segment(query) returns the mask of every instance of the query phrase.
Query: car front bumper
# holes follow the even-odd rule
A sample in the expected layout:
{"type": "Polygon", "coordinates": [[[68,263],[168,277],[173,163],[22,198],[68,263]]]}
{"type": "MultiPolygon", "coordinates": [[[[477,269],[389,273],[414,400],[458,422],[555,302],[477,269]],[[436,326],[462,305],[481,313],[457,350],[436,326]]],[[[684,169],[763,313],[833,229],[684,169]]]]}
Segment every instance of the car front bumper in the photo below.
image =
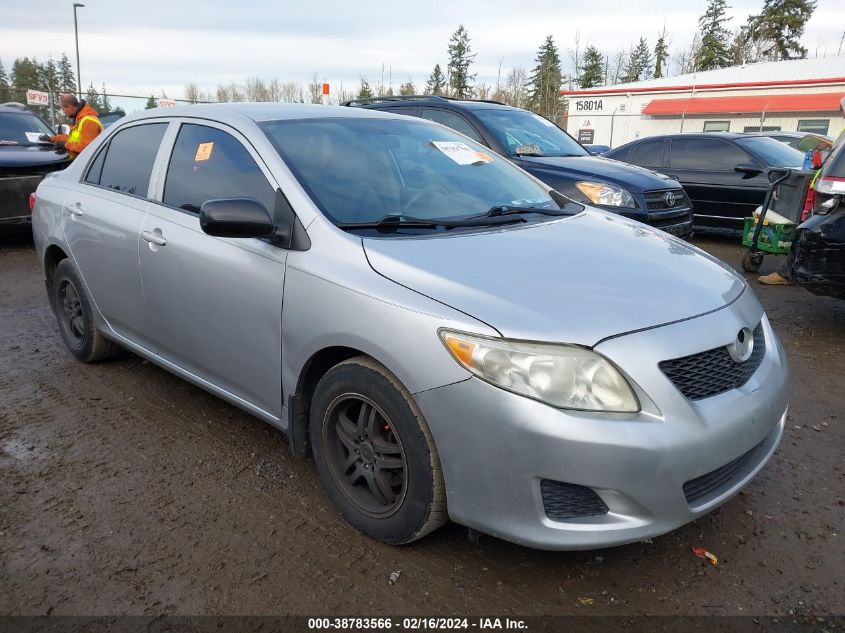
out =
{"type": "Polygon", "coordinates": [[[704,514],[732,497],[755,476],[772,456],[782,436],[787,411],[787,361],[779,343],[750,290],[734,306],[691,320],[606,341],[596,347],[634,379],[643,410],[635,414],[605,414],[561,410],[505,391],[476,378],[414,395],[434,435],[444,473],[450,517],[456,522],[516,543],[542,549],[588,549],[619,545],[666,533],[704,514]],[[700,401],[687,401],[660,371],[656,362],[715,347],[713,340],[725,345],[724,334],[763,320],[767,351],[757,370],[744,386],[700,401]],[[559,520],[551,520],[541,484],[543,480],[588,488],[607,506],[607,513],[559,520]],[[718,484],[703,497],[688,503],[683,485],[708,475],[718,484]]]}

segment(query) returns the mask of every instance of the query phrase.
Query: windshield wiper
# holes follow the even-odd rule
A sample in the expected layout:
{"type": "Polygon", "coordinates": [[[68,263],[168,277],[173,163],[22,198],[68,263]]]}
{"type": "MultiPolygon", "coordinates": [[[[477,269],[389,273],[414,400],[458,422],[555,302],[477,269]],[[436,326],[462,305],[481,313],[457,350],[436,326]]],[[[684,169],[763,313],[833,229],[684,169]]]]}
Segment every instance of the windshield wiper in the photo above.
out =
{"type": "Polygon", "coordinates": [[[451,220],[447,219],[426,219],[392,214],[384,216],[380,220],[373,222],[347,223],[340,223],[336,226],[342,229],[376,229],[382,232],[393,232],[398,229],[409,228],[442,228],[449,229],[461,227],[483,226],[516,222],[525,222],[523,218],[514,217],[498,219],[497,214],[489,215],[485,213],[479,216],[473,216],[468,218],[451,220]]]}

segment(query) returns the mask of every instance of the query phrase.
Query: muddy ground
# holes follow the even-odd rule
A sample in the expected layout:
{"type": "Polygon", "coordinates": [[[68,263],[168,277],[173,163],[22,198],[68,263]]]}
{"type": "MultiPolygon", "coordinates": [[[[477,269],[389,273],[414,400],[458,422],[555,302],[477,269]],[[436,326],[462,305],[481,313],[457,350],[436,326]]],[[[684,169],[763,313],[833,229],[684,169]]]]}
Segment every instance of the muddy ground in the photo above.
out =
{"type": "MultiPolygon", "coordinates": [[[[845,302],[816,297],[797,287],[754,287],[788,352],[793,372],[791,413],[783,441],[772,461],[744,492],[713,513],[654,541],[593,552],[553,553],[534,551],[489,537],[470,542],[466,529],[452,523],[412,546],[392,547],[367,539],[345,523],[327,499],[312,462],[292,459],[283,434],[132,354],[103,364],[86,365],[76,362],[62,344],[45,292],[32,243],[28,237],[0,238],[0,615],[39,614],[441,614],[448,615],[497,614],[845,614],[843,527],[845,405],[845,302]],[[720,558],[716,568],[690,554],[693,546],[705,547],[720,558]],[[387,582],[392,572],[402,572],[395,584],[387,582]]],[[[713,235],[696,240],[699,246],[738,267],[742,250],[734,241],[713,235]]],[[[772,270],[778,260],[770,256],[762,271],[772,270]]]]}

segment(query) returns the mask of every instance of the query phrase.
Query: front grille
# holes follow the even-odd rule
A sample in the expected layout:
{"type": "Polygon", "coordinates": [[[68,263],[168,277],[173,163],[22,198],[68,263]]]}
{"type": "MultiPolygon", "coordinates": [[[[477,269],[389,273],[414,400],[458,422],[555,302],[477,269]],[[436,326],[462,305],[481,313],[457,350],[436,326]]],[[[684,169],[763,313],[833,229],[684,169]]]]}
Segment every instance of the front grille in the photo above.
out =
{"type": "Polygon", "coordinates": [[[747,452],[739,457],[711,472],[689,481],[683,485],[683,490],[687,503],[692,506],[709,497],[714,497],[723,491],[728,489],[747,471],[746,466],[755,462],[760,457],[765,439],[747,452]]]}
{"type": "Polygon", "coordinates": [[[736,363],[729,355],[726,347],[721,347],[684,357],[659,363],[659,368],[680,391],[686,397],[691,400],[701,400],[739,387],[745,384],[758,368],[765,353],[765,341],[762,328],[762,324],[758,324],[753,333],[754,345],[752,354],[746,362],[736,363]]]}
{"type": "Polygon", "coordinates": [[[541,482],[541,494],[546,515],[553,520],[565,520],[569,519],[602,515],[608,513],[608,507],[592,489],[583,486],[544,479],[541,482]]]}
{"type": "Polygon", "coordinates": [[[647,209],[652,210],[672,209],[676,208],[687,207],[689,203],[682,189],[668,189],[666,190],[661,190],[647,191],[644,193],[647,209]],[[675,201],[673,205],[667,205],[664,199],[665,194],[671,191],[675,196],[675,201]]]}

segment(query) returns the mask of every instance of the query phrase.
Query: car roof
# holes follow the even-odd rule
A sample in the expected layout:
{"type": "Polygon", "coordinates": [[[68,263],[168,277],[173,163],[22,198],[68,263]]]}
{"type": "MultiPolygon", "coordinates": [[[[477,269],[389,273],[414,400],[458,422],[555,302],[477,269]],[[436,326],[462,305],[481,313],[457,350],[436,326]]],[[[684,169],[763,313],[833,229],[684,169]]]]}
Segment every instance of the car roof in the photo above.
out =
{"type": "Polygon", "coordinates": [[[833,139],[825,135],[812,132],[786,131],[765,131],[761,132],[751,132],[744,134],[747,136],[763,136],[767,137],[780,136],[796,138],[803,138],[809,136],[826,140],[832,142],[833,139]]]}
{"type": "Polygon", "coordinates": [[[420,105],[435,106],[464,110],[499,109],[520,110],[506,104],[492,100],[457,99],[435,95],[410,95],[408,96],[386,96],[363,99],[355,99],[344,102],[342,106],[358,107],[376,109],[388,107],[415,107],[420,105]]]}
{"type": "Polygon", "coordinates": [[[242,123],[246,120],[257,122],[279,120],[293,120],[315,118],[391,118],[396,115],[372,110],[315,104],[294,104],[238,102],[234,103],[199,104],[145,110],[128,115],[121,120],[126,123],[140,120],[165,117],[203,118],[231,124],[242,123]]]}

